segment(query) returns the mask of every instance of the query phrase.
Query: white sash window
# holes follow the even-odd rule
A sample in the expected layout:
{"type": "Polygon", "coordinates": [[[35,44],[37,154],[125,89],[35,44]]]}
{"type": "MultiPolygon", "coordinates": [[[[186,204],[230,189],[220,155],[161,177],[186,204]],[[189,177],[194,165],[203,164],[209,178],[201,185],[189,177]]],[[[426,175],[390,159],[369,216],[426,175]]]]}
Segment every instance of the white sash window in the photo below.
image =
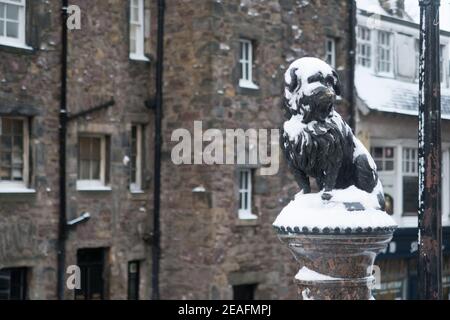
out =
{"type": "Polygon", "coordinates": [[[9,46],[22,47],[26,47],[25,42],[26,13],[26,0],[0,0],[0,44],[9,46]]]}
{"type": "Polygon", "coordinates": [[[238,213],[240,219],[255,219],[258,217],[252,213],[252,169],[240,169],[239,172],[239,209],[238,213]]]}
{"type": "Polygon", "coordinates": [[[254,83],[253,78],[253,44],[251,40],[241,39],[240,42],[240,58],[239,62],[240,66],[240,74],[241,76],[239,82],[239,86],[244,88],[253,89],[258,89],[259,87],[254,83]]]}
{"type": "Polygon", "coordinates": [[[146,11],[144,5],[144,0],[130,0],[130,33],[129,37],[130,45],[130,59],[148,61],[148,59],[145,55],[145,40],[146,36],[149,32],[150,25],[149,24],[149,15],[146,11]]]}
{"type": "Polygon", "coordinates": [[[29,167],[29,147],[28,122],[26,118],[8,117],[0,117],[0,192],[12,192],[15,190],[27,189],[28,185],[29,167]]]}

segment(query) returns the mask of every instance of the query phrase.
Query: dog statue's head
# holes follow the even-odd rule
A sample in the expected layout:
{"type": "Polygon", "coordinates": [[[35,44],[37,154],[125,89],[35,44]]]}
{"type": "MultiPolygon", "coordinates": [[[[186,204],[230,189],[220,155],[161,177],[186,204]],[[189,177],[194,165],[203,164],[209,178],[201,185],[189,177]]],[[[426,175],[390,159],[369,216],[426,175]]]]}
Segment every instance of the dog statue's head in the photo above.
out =
{"type": "Polygon", "coordinates": [[[319,59],[310,57],[306,57],[297,60],[292,63],[285,74],[285,100],[284,107],[288,117],[299,114],[303,117],[303,122],[308,123],[312,121],[317,121],[322,122],[333,116],[335,99],[341,94],[339,78],[335,70],[325,62],[319,59]]]}

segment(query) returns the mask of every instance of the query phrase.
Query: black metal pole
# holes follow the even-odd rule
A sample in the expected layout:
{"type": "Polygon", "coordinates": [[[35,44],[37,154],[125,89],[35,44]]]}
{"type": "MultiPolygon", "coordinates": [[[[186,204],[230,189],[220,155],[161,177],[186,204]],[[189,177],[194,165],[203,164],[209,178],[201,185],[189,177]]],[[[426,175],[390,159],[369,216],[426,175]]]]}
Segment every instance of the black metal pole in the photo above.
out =
{"type": "Polygon", "coordinates": [[[160,300],[159,282],[160,254],[160,205],[161,183],[161,161],[162,139],[162,116],[163,94],[163,87],[164,37],[164,24],[165,4],[165,0],[158,0],[158,28],[157,51],[156,80],[156,94],[155,117],[155,151],[154,174],[154,194],[153,199],[154,203],[153,224],[153,236],[152,259],[152,300],[160,300]]]}
{"type": "Polygon", "coordinates": [[[437,300],[442,298],[442,236],[441,213],[441,129],[440,124],[441,120],[440,101],[440,68],[439,57],[440,53],[439,26],[439,12],[440,0],[419,0],[421,13],[420,26],[420,72],[419,83],[420,87],[419,98],[419,208],[418,212],[419,228],[418,290],[420,299],[437,300]]]}
{"type": "Polygon", "coordinates": [[[66,143],[67,121],[67,22],[68,14],[67,10],[68,4],[68,0],[62,0],[61,23],[61,81],[60,102],[59,125],[59,221],[57,259],[57,296],[60,301],[64,299],[65,260],[66,250],[65,246],[66,236],[66,143]]]}

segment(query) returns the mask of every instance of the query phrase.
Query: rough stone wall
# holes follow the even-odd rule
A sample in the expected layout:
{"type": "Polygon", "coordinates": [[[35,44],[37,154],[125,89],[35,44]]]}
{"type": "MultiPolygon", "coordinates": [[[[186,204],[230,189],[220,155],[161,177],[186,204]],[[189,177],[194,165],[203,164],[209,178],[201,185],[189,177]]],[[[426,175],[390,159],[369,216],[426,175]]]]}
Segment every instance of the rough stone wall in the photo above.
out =
{"type": "MultiPolygon", "coordinates": [[[[338,37],[338,66],[345,68],[346,57],[347,21],[345,3],[340,1],[305,1],[277,0],[257,1],[167,0],[164,72],[164,101],[162,189],[162,235],[161,288],[162,298],[232,298],[232,284],[259,283],[255,298],[277,299],[296,298],[292,278],[297,270],[288,251],[278,241],[271,227],[274,217],[298,190],[282,159],[280,171],[276,176],[262,177],[257,169],[254,180],[254,213],[260,217],[252,223],[239,220],[237,215],[236,166],[174,166],[169,155],[175,143],[170,141],[172,130],[179,128],[193,129],[193,120],[203,120],[203,128],[277,128],[281,123],[280,100],[283,72],[294,58],[309,55],[324,57],[325,35],[338,37]],[[256,91],[241,90],[237,84],[238,40],[240,36],[250,37],[256,42],[254,79],[261,88],[256,91]],[[193,188],[203,185],[206,193],[192,193],[193,188]]],[[[114,97],[116,103],[113,107],[70,122],[68,130],[68,220],[87,210],[93,216],[90,220],[70,231],[67,246],[67,265],[76,263],[76,249],[91,247],[108,247],[108,298],[119,299],[126,298],[127,261],[145,259],[141,271],[141,297],[150,297],[150,247],[141,238],[151,230],[152,199],[152,153],[153,115],[144,106],[144,101],[152,96],[154,63],[137,62],[128,60],[128,22],[126,2],[121,0],[97,1],[77,0],[82,12],[82,29],[69,33],[69,111],[77,112],[105,102],[114,97]],[[77,142],[79,133],[108,134],[111,142],[110,159],[111,192],[76,192],[77,142]],[[146,193],[132,196],[128,190],[128,171],[122,162],[128,152],[131,122],[147,123],[146,193]]],[[[18,111],[32,117],[32,136],[33,174],[31,184],[37,190],[35,195],[1,195],[0,219],[0,267],[31,267],[30,299],[56,298],[56,248],[58,213],[58,130],[60,63],[60,38],[59,1],[33,1],[37,15],[33,22],[40,31],[30,39],[38,50],[29,52],[0,47],[0,113],[18,111]]],[[[156,48],[156,2],[152,1],[152,30],[151,47],[156,48]]],[[[66,298],[72,298],[74,293],[66,292],[66,298]]]]}
{"type": "MultiPolygon", "coordinates": [[[[128,1],[98,1],[92,6],[92,1],[80,0],[76,2],[84,13],[81,30],[71,32],[69,36],[69,107],[73,113],[85,110],[114,99],[115,105],[109,108],[72,121],[68,128],[68,189],[70,196],[68,200],[68,218],[73,219],[85,211],[90,212],[92,217],[90,221],[77,227],[69,234],[68,245],[67,264],[76,264],[76,250],[82,248],[103,247],[108,249],[106,268],[108,285],[106,297],[112,299],[127,299],[128,261],[141,260],[140,274],[141,284],[140,297],[147,300],[151,294],[151,246],[142,239],[151,232],[153,165],[153,115],[145,106],[145,101],[152,97],[154,65],[154,52],[150,62],[129,60],[129,46],[128,1]],[[79,134],[100,134],[109,136],[110,178],[109,184],[112,190],[105,192],[80,192],[76,190],[78,141],[79,134]],[[144,194],[132,194],[129,189],[129,167],[123,164],[124,156],[130,156],[131,124],[140,124],[145,125],[144,167],[143,174],[144,194]]],[[[156,42],[156,9],[154,2],[147,2],[152,4],[151,34],[155,36],[151,38],[152,48],[156,42]]]]}
{"type": "MultiPolygon", "coordinates": [[[[71,220],[86,212],[91,213],[91,220],[68,231],[66,265],[76,264],[76,255],[78,248],[108,248],[105,279],[108,284],[105,297],[113,299],[127,299],[127,270],[129,261],[141,260],[141,284],[140,297],[149,299],[151,292],[151,246],[142,239],[151,232],[153,164],[153,115],[145,106],[145,101],[152,96],[154,56],[150,62],[131,61],[129,57],[128,38],[128,0],[96,1],[79,0],[72,3],[80,6],[82,17],[81,30],[69,31],[68,80],[68,109],[71,114],[85,110],[114,99],[116,105],[69,122],[67,142],[67,219],[71,220]],[[76,190],[78,142],[78,135],[84,133],[107,135],[110,141],[110,192],[80,192],[76,190]],[[144,171],[144,194],[131,194],[129,190],[129,168],[123,164],[124,156],[129,155],[130,149],[131,123],[146,124],[144,171]]],[[[26,266],[31,268],[30,299],[56,298],[56,247],[58,216],[58,126],[60,83],[60,0],[36,1],[36,7],[43,17],[37,27],[40,33],[40,44],[35,52],[22,53],[9,53],[10,48],[0,48],[0,78],[5,80],[0,83],[1,108],[6,108],[17,105],[29,106],[38,111],[32,122],[33,176],[32,182],[37,194],[28,196],[7,195],[8,201],[1,200],[0,213],[1,237],[6,241],[0,241],[0,266],[26,266]]],[[[156,42],[156,8],[154,2],[149,2],[152,6],[152,48],[156,42]]],[[[73,292],[67,291],[66,298],[73,299],[73,292]]]]}
{"type": "Polygon", "coordinates": [[[16,114],[30,117],[32,122],[30,136],[31,154],[32,162],[31,166],[32,176],[29,187],[36,189],[36,194],[0,194],[0,267],[31,267],[29,297],[35,299],[50,299],[56,297],[56,247],[58,216],[58,145],[54,143],[58,138],[59,90],[60,74],[59,15],[51,12],[58,12],[58,1],[36,1],[35,14],[39,24],[38,34],[33,45],[36,51],[16,49],[0,46],[0,115],[16,114]]]}
{"type": "MultiPolygon", "coordinates": [[[[271,226],[276,216],[298,190],[282,158],[279,173],[274,176],[261,176],[259,169],[255,167],[253,211],[259,218],[254,221],[238,220],[237,195],[237,165],[191,165],[175,166],[170,161],[170,150],[177,142],[170,142],[172,130],[186,127],[192,134],[193,120],[202,120],[203,130],[211,128],[223,129],[277,129],[282,123],[280,106],[284,72],[294,59],[309,55],[324,57],[326,36],[337,37],[337,66],[342,75],[346,72],[348,27],[346,1],[292,1],[288,0],[246,1],[176,1],[168,1],[167,8],[164,121],[165,160],[163,166],[162,240],[162,298],[232,299],[232,285],[259,283],[254,297],[261,299],[295,299],[293,279],[297,269],[290,253],[279,242],[271,226]],[[253,77],[260,90],[241,89],[238,85],[239,37],[249,38],[255,42],[253,77]],[[199,194],[191,192],[196,186],[203,186],[207,192],[199,194]]],[[[346,116],[349,112],[344,100],[339,110],[346,116]]]]}
{"type": "Polygon", "coordinates": [[[202,166],[175,166],[171,160],[171,150],[175,143],[170,142],[172,131],[179,128],[185,128],[193,133],[193,120],[209,119],[212,101],[212,73],[211,58],[212,18],[210,12],[211,1],[182,1],[168,0],[166,5],[164,80],[163,157],[161,175],[162,186],[161,221],[162,244],[161,261],[161,298],[167,299],[207,297],[214,270],[214,260],[212,255],[215,227],[217,226],[208,197],[212,195],[207,193],[202,196],[195,196],[191,190],[203,184],[208,189],[209,169],[202,166]]]}

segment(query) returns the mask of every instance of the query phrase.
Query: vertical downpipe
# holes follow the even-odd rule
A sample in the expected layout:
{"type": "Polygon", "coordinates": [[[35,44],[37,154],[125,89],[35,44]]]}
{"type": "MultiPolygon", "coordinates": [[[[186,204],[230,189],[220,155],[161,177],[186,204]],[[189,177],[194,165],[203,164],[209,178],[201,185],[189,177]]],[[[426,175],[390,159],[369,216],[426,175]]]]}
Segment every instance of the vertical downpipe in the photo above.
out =
{"type": "Polygon", "coordinates": [[[153,226],[153,237],[152,260],[152,300],[160,300],[159,281],[160,257],[160,207],[161,185],[161,160],[162,138],[162,118],[163,96],[163,73],[164,51],[164,26],[165,0],[158,0],[158,29],[157,50],[156,73],[156,95],[155,118],[155,143],[154,182],[154,195],[153,199],[154,203],[153,226]]]}
{"type": "Polygon", "coordinates": [[[67,10],[68,4],[68,0],[62,0],[61,23],[61,83],[60,102],[59,125],[59,219],[57,263],[57,296],[60,301],[64,299],[65,260],[66,252],[65,244],[66,240],[66,143],[67,121],[67,19],[68,15],[67,10]]]}

